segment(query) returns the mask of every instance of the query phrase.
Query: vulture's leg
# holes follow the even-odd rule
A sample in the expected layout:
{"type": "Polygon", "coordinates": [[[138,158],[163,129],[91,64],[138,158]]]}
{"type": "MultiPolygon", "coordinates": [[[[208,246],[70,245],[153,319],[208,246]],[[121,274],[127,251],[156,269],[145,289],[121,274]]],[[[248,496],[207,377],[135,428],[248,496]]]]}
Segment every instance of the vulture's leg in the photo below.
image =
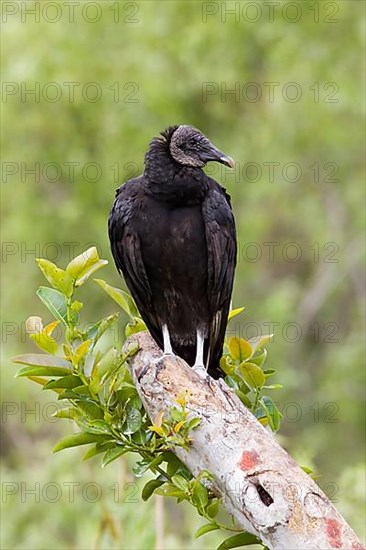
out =
{"type": "Polygon", "coordinates": [[[174,355],[173,352],[171,344],[170,337],[167,325],[165,323],[162,327],[163,338],[163,342],[164,352],[163,350],[164,355],[174,355]]]}
{"type": "Polygon", "coordinates": [[[201,377],[205,378],[208,376],[207,371],[204,365],[203,355],[204,351],[204,337],[202,331],[198,329],[196,333],[197,337],[196,346],[196,354],[195,363],[193,367],[193,368],[201,377]]]}
{"type": "MultiPolygon", "coordinates": [[[[164,324],[163,326],[162,324],[163,344],[163,356],[172,356],[176,355],[173,352],[171,344],[169,332],[168,328],[166,324],[164,324]]],[[[162,356],[160,356],[152,361],[152,365],[153,363],[158,369],[161,365],[161,362],[162,356]]]]}

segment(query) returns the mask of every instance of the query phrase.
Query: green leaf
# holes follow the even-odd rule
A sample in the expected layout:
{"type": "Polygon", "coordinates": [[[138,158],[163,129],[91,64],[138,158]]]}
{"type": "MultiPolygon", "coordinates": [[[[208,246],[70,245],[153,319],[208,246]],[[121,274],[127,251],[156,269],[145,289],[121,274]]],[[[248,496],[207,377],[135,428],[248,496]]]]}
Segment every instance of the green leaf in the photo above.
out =
{"type": "Polygon", "coordinates": [[[303,471],[309,475],[313,473],[313,471],[310,467],[304,466],[300,466],[300,467],[303,471]]]}
{"type": "Polygon", "coordinates": [[[164,453],[164,459],[167,463],[167,474],[171,477],[179,471],[180,471],[182,467],[185,468],[185,467],[180,460],[173,452],[169,451],[168,451],[164,453]]]}
{"type": "Polygon", "coordinates": [[[127,410],[127,429],[123,432],[126,434],[132,434],[138,431],[140,428],[142,424],[142,417],[140,412],[137,408],[133,407],[132,407],[127,410]]]}
{"type": "Polygon", "coordinates": [[[52,380],[45,384],[44,389],[63,389],[67,388],[71,389],[81,385],[82,383],[81,379],[78,376],[74,375],[69,375],[61,378],[57,380],[52,380]]]}
{"type": "Polygon", "coordinates": [[[74,300],[71,304],[71,309],[77,313],[83,308],[83,303],[77,300],[74,300]]]}
{"type": "Polygon", "coordinates": [[[215,518],[217,514],[219,509],[220,501],[219,499],[216,499],[208,505],[206,509],[206,513],[212,518],[215,518]]]}
{"type": "Polygon", "coordinates": [[[264,384],[266,380],[265,376],[263,372],[260,367],[259,367],[253,363],[244,362],[238,367],[239,373],[243,376],[244,380],[248,383],[250,387],[255,388],[261,388],[264,384]]]}
{"type": "Polygon", "coordinates": [[[151,461],[151,459],[145,459],[138,461],[132,468],[132,470],[136,477],[141,477],[149,468],[151,461]]]}
{"type": "Polygon", "coordinates": [[[185,419],[185,415],[184,410],[183,412],[181,408],[179,408],[172,406],[169,412],[170,419],[174,421],[175,422],[179,422],[185,419]]]}
{"type": "Polygon", "coordinates": [[[86,332],[86,339],[91,339],[96,343],[101,337],[116,321],[119,315],[120,314],[116,313],[105,318],[101,320],[89,328],[86,332]]]}
{"type": "Polygon", "coordinates": [[[159,454],[152,459],[154,460],[150,460],[149,469],[155,473],[156,471],[156,467],[160,465],[163,462],[164,458],[162,454],[159,454]]]}
{"type": "Polygon", "coordinates": [[[88,430],[92,433],[97,433],[112,434],[110,427],[106,421],[99,419],[96,420],[90,421],[88,424],[88,430]]]}
{"type": "Polygon", "coordinates": [[[197,427],[201,422],[201,418],[197,417],[192,419],[191,419],[188,424],[188,429],[189,431],[197,427]]]}
{"type": "Polygon", "coordinates": [[[281,414],[276,406],[270,397],[264,396],[259,400],[262,406],[266,413],[270,427],[275,432],[279,429],[281,414]]]}
{"type": "Polygon", "coordinates": [[[116,393],[118,399],[121,403],[126,404],[127,402],[128,401],[133,399],[137,396],[137,392],[136,387],[132,384],[125,382],[121,388],[116,393]]]}
{"type": "Polygon", "coordinates": [[[95,282],[116,302],[132,319],[138,316],[138,311],[134,302],[130,295],[124,291],[115,287],[108,285],[104,280],[100,279],[94,279],[95,282]]]}
{"type": "Polygon", "coordinates": [[[203,511],[208,503],[208,493],[207,488],[197,481],[192,482],[192,501],[196,507],[203,511]]]}
{"type": "Polygon", "coordinates": [[[260,540],[256,536],[246,532],[242,532],[244,533],[237,534],[230,537],[223,541],[217,549],[218,550],[228,550],[232,548],[236,548],[242,546],[246,546],[254,544],[261,544],[260,540]]]}
{"type": "Polygon", "coordinates": [[[232,364],[231,363],[231,359],[229,355],[225,355],[227,356],[222,356],[220,360],[220,367],[226,375],[232,375],[234,371],[235,366],[232,364]]]}
{"type": "Polygon", "coordinates": [[[245,307],[240,307],[230,311],[228,317],[228,321],[232,320],[231,319],[239,314],[243,311],[244,311],[245,307]]]}
{"type": "Polygon", "coordinates": [[[55,367],[28,366],[21,369],[17,372],[17,377],[39,376],[54,377],[61,377],[70,374],[70,370],[65,368],[55,367]]]}
{"type": "Polygon", "coordinates": [[[78,410],[74,407],[67,407],[59,409],[51,416],[53,416],[59,418],[75,419],[77,416],[78,410]]]}
{"type": "Polygon", "coordinates": [[[189,498],[187,494],[183,491],[177,488],[170,484],[167,484],[167,483],[160,487],[155,490],[156,494],[166,497],[175,497],[182,500],[188,500],[189,498]]]}
{"type": "Polygon", "coordinates": [[[117,459],[121,456],[125,454],[129,451],[129,449],[124,447],[119,446],[110,449],[106,452],[102,460],[102,468],[103,468],[110,463],[117,459]]]}
{"type": "Polygon", "coordinates": [[[251,362],[255,364],[260,367],[262,367],[266,360],[268,353],[266,349],[263,349],[261,352],[251,358],[251,362]]]}
{"type": "MultiPolygon", "coordinates": [[[[102,409],[94,402],[86,398],[77,400],[77,405],[90,420],[102,419],[104,416],[102,409]]],[[[101,431],[96,428],[93,433],[98,433],[101,431]]],[[[89,424],[86,424],[86,429],[89,430],[89,424]]],[[[93,431],[92,425],[90,427],[90,431],[93,431]]],[[[79,394],[78,397],[82,397],[82,394],[79,394]]]]}
{"type": "Polygon", "coordinates": [[[154,467],[158,466],[163,460],[163,455],[159,455],[154,458],[155,457],[149,457],[144,459],[137,462],[133,469],[134,474],[138,477],[142,476],[148,469],[154,470],[154,467]]]}
{"type": "Polygon", "coordinates": [[[56,367],[67,368],[69,369],[68,374],[70,374],[70,369],[72,372],[72,365],[67,361],[63,359],[51,355],[41,354],[26,354],[13,357],[12,360],[14,363],[18,363],[28,365],[40,366],[47,367],[56,367]]]}
{"type": "MultiPolygon", "coordinates": [[[[79,386],[76,386],[73,390],[77,395],[78,397],[82,396],[91,397],[90,390],[88,386],[83,384],[79,386]]],[[[92,401],[93,403],[95,402],[93,401],[92,401]]]]}
{"type": "Polygon", "coordinates": [[[88,444],[105,441],[111,438],[105,435],[80,432],[80,433],[75,434],[62,438],[56,445],[53,450],[53,452],[58,452],[64,449],[82,445],[88,444]]]}
{"type": "Polygon", "coordinates": [[[117,361],[119,357],[119,353],[116,347],[112,347],[105,353],[103,355],[100,360],[97,364],[96,369],[100,377],[104,376],[106,373],[110,373],[116,367],[117,361]]]}
{"type": "Polygon", "coordinates": [[[196,479],[201,482],[203,480],[211,481],[214,482],[215,480],[215,478],[211,472],[205,469],[203,471],[202,469],[196,479]]]}
{"type": "Polygon", "coordinates": [[[104,452],[110,448],[115,448],[115,443],[111,441],[105,441],[107,442],[98,443],[93,447],[89,448],[89,449],[85,454],[83,457],[83,461],[85,461],[95,456],[104,452]]]}
{"type": "MultiPolygon", "coordinates": [[[[37,295],[46,306],[55,318],[59,320],[66,326],[68,326],[67,313],[67,306],[66,299],[64,295],[58,291],[47,287],[39,287],[36,293],[37,295]]],[[[77,313],[74,310],[71,315],[71,322],[76,325],[78,318],[77,313]]]]}
{"type": "Polygon", "coordinates": [[[148,481],[145,485],[142,490],[142,499],[143,501],[147,501],[152,495],[156,489],[165,483],[165,480],[159,479],[155,479],[148,481]]]}
{"type": "Polygon", "coordinates": [[[193,537],[196,539],[200,537],[205,534],[214,530],[220,529],[220,526],[215,523],[209,523],[202,525],[196,532],[193,537]]]}
{"type": "Polygon", "coordinates": [[[266,377],[267,378],[274,375],[277,371],[273,369],[268,369],[264,370],[264,373],[266,377]]]}
{"type": "Polygon", "coordinates": [[[228,344],[230,355],[236,360],[242,362],[251,357],[253,353],[253,350],[249,342],[241,338],[235,337],[231,337],[228,344]]]}
{"type": "Polygon", "coordinates": [[[235,393],[246,407],[250,409],[251,409],[252,405],[251,401],[250,400],[244,392],[240,390],[234,390],[235,393]]]}
{"type": "Polygon", "coordinates": [[[128,337],[139,332],[146,331],[147,329],[146,325],[140,317],[134,317],[132,322],[128,323],[125,328],[125,333],[126,337],[128,337]]]}
{"type": "Polygon", "coordinates": [[[58,290],[62,292],[65,296],[69,297],[73,294],[73,289],[74,279],[65,271],[59,268],[53,263],[46,259],[36,259],[38,265],[46,278],[53,287],[58,290]]]}
{"type": "Polygon", "coordinates": [[[102,267],[108,264],[108,260],[101,260],[98,255],[96,247],[91,247],[80,255],[75,258],[70,262],[66,268],[66,272],[72,277],[76,280],[75,286],[80,286],[96,271],[102,267]]]}
{"type": "Polygon", "coordinates": [[[183,491],[189,491],[190,485],[189,487],[189,482],[182,476],[178,475],[174,475],[171,479],[174,485],[183,491]]]}

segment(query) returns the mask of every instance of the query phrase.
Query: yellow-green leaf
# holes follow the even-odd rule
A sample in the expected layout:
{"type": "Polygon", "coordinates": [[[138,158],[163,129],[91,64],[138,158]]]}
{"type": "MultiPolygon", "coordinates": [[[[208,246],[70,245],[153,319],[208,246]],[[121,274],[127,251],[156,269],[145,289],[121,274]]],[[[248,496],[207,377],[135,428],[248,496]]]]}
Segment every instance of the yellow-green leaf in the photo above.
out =
{"type": "Polygon", "coordinates": [[[53,355],[56,353],[58,346],[56,341],[51,335],[56,326],[59,324],[59,321],[55,321],[49,324],[44,328],[42,324],[42,319],[39,317],[29,317],[26,322],[26,329],[30,337],[38,347],[44,351],[53,355]]]}
{"type": "Polygon", "coordinates": [[[273,334],[269,334],[267,335],[263,335],[251,338],[249,342],[253,349],[253,353],[258,350],[262,348],[268,343],[270,342],[273,337],[273,334]]]}
{"type": "Polygon", "coordinates": [[[186,424],[187,420],[183,420],[185,421],[181,421],[174,425],[174,432],[177,433],[178,433],[184,424],[186,424]]]}
{"type": "Polygon", "coordinates": [[[156,433],[161,436],[163,436],[164,432],[163,428],[159,426],[153,425],[148,427],[149,430],[156,433]]]}
{"type": "Polygon", "coordinates": [[[253,353],[252,345],[247,341],[241,338],[237,337],[231,337],[228,344],[229,350],[230,355],[236,360],[241,362],[251,357],[253,353]]]}
{"type": "Polygon", "coordinates": [[[259,367],[253,363],[247,362],[242,362],[238,368],[240,373],[243,377],[245,381],[249,384],[250,387],[255,388],[260,388],[265,384],[266,378],[263,372],[260,367],[259,367]]]}
{"type": "Polygon", "coordinates": [[[229,313],[228,320],[229,321],[234,317],[241,313],[245,308],[246,307],[240,307],[230,311],[229,313]]]}
{"type": "Polygon", "coordinates": [[[54,288],[62,292],[66,296],[68,297],[72,295],[74,281],[70,274],[63,270],[59,268],[53,263],[46,259],[36,259],[37,263],[45,277],[54,288]]]}
{"type": "Polygon", "coordinates": [[[126,292],[118,288],[108,285],[104,280],[100,279],[94,279],[94,282],[98,284],[123,310],[133,319],[138,316],[138,312],[135,304],[131,296],[126,292]]]}
{"type": "Polygon", "coordinates": [[[39,348],[48,353],[55,355],[57,351],[58,347],[57,343],[53,337],[49,335],[44,330],[39,333],[35,334],[29,334],[29,336],[39,348]]]}
{"type": "Polygon", "coordinates": [[[89,349],[91,344],[92,344],[92,340],[90,339],[82,343],[76,350],[74,356],[75,361],[78,362],[86,355],[89,349]]]}
{"type": "Polygon", "coordinates": [[[92,247],[87,250],[75,258],[70,262],[66,268],[66,272],[75,279],[75,286],[81,286],[94,272],[109,263],[105,260],[101,260],[98,255],[96,247],[92,247]]]}
{"type": "Polygon", "coordinates": [[[96,247],[91,247],[83,252],[68,263],[66,270],[75,280],[91,265],[99,261],[99,257],[98,252],[96,247]]]}

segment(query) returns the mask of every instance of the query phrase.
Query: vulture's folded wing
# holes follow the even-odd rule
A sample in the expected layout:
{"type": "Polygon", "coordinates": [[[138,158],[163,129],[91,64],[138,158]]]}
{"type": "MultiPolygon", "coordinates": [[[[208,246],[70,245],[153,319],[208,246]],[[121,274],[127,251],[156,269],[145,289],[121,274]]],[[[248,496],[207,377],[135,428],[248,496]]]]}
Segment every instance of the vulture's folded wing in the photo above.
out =
{"type": "Polygon", "coordinates": [[[139,182],[137,178],[128,182],[119,189],[109,217],[108,227],[112,253],[117,268],[124,277],[127,285],[146,324],[155,339],[162,345],[162,336],[158,320],[153,308],[151,290],[143,260],[136,216],[138,211],[138,190],[139,182]]]}
{"type": "Polygon", "coordinates": [[[235,223],[230,203],[230,198],[222,187],[212,180],[212,184],[204,202],[202,206],[202,213],[204,218],[207,246],[208,274],[208,285],[207,290],[210,307],[211,320],[210,327],[208,361],[208,372],[214,376],[219,374],[218,367],[222,352],[230,305],[237,251],[235,223]]]}

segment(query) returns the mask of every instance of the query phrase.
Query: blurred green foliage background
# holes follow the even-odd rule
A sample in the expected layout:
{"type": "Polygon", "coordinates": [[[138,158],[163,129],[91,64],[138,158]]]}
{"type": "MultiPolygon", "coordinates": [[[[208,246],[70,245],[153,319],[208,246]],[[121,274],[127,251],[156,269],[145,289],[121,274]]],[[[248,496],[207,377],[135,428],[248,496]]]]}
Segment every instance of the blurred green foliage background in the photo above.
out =
{"type": "MultiPolygon", "coordinates": [[[[81,451],[72,450],[53,456],[50,450],[59,437],[72,429],[68,422],[54,421],[52,398],[24,380],[15,380],[10,357],[33,348],[25,336],[24,319],[33,313],[51,321],[34,292],[43,281],[34,259],[44,256],[64,267],[72,257],[93,244],[110,263],[101,275],[111,284],[122,285],[110,258],[106,222],[116,186],[143,169],[143,157],[150,139],[170,124],[185,123],[195,125],[238,163],[235,172],[213,165],[206,168],[231,193],[237,224],[240,251],[235,283],[234,306],[247,306],[239,321],[233,320],[228,332],[246,337],[275,328],[268,366],[279,371],[276,380],[286,387],[275,395],[284,416],[279,439],[300,464],[312,466],[319,475],[318,482],[364,540],[364,444],[363,197],[364,94],[363,61],[365,3],[359,1],[274,3],[250,2],[207,2],[206,1],[80,2],[72,8],[64,2],[3,2],[2,47],[3,84],[2,223],[2,414],[2,548],[153,548],[159,512],[154,503],[142,504],[136,483],[123,460],[102,471],[98,462],[80,464],[81,451]]],[[[215,533],[193,542],[191,533],[202,523],[185,506],[165,503],[165,548],[213,548],[220,540],[215,533]]],[[[87,305],[84,313],[90,322],[116,310],[100,290],[91,283],[79,293],[87,305]]],[[[117,343],[122,339],[116,330],[109,338],[117,343]]]]}

